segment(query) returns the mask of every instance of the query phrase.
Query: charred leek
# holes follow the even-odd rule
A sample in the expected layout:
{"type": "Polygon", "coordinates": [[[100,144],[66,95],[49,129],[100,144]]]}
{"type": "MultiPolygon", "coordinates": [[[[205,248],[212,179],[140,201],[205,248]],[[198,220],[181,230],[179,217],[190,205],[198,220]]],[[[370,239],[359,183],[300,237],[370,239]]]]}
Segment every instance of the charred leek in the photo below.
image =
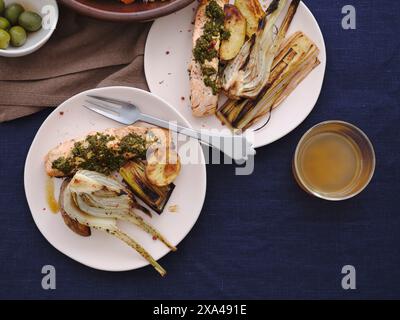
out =
{"type": "Polygon", "coordinates": [[[163,187],[154,186],[156,185],[150,183],[145,173],[145,164],[142,162],[129,162],[124,166],[120,169],[120,173],[124,180],[131,188],[135,195],[139,198],[150,207],[158,213],[161,214],[163,211],[175,187],[174,183],[163,187]]]}

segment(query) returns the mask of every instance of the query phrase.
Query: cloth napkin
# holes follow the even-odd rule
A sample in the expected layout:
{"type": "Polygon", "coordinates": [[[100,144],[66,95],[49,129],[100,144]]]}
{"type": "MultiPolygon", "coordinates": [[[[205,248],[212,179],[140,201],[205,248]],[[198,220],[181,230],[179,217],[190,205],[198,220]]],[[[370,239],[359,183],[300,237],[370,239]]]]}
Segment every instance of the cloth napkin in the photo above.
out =
{"type": "Polygon", "coordinates": [[[47,107],[55,107],[72,96],[85,90],[97,87],[120,85],[148,89],[145,79],[143,67],[144,63],[144,47],[149,28],[149,24],[116,23],[101,21],[79,15],[62,6],[60,17],[57,28],[48,43],[38,51],[28,56],[17,58],[6,58],[0,57],[0,123],[37,112],[47,107]]]}

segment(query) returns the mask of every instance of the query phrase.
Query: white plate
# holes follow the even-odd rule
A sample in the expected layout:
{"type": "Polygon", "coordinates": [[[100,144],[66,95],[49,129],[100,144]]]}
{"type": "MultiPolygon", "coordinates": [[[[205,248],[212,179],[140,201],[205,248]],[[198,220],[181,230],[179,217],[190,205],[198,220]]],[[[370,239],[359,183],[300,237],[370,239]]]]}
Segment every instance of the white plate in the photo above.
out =
{"type": "MultiPolygon", "coordinates": [[[[213,116],[199,119],[192,116],[189,101],[190,92],[189,85],[188,66],[191,58],[193,21],[197,2],[196,3],[172,15],[156,20],[151,29],[147,40],[145,54],[145,74],[151,92],[163,98],[178,110],[191,124],[195,129],[224,129],[220,122],[213,116]]],[[[276,141],[290,132],[303,122],[315,106],[322,87],[326,64],[326,51],[323,36],[316,20],[305,4],[301,2],[293,21],[288,32],[288,36],[296,31],[301,30],[314,41],[321,51],[319,58],[321,63],[296,89],[279,107],[273,111],[271,119],[267,126],[255,134],[255,147],[263,146],[276,141]]]]}
{"type": "MultiPolygon", "coordinates": [[[[87,91],[66,101],[51,113],[39,130],[30,148],[25,165],[25,192],[33,218],[37,226],[46,239],[58,250],[75,260],[92,268],[110,271],[125,271],[139,268],[149,264],[132,249],[119,240],[103,232],[94,230],[91,237],[85,238],[78,236],[66,227],[60,214],[54,214],[50,212],[46,199],[46,176],[43,160],[48,151],[59,143],[70,139],[85,135],[91,131],[96,131],[114,127],[121,127],[118,123],[103,117],[82,107],[87,91]]],[[[152,220],[145,218],[170,240],[172,244],[176,245],[185,238],[197,220],[202,208],[206,191],[206,170],[203,160],[201,164],[186,164],[182,166],[182,171],[175,183],[176,187],[162,215],[153,214],[152,220]],[[178,205],[178,211],[174,214],[167,209],[172,205],[178,205]]],[[[137,89],[122,87],[112,87],[92,90],[88,92],[134,102],[143,112],[169,120],[177,119],[181,124],[190,126],[187,121],[164,101],[147,92],[137,89]]],[[[122,229],[143,245],[156,260],[166,255],[169,251],[160,241],[154,241],[151,237],[134,226],[126,223],[119,223],[122,229]]],[[[198,150],[200,158],[205,159],[201,148],[197,141],[191,140],[194,150],[198,150]]],[[[61,179],[56,180],[56,190],[60,189],[61,179]]]]}

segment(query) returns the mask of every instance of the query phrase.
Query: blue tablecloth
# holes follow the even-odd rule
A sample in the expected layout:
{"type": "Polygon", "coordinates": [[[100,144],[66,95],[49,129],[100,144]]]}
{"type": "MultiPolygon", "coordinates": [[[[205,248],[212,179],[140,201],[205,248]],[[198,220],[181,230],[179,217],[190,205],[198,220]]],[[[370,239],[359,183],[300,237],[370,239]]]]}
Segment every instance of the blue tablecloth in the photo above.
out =
{"type": "Polygon", "coordinates": [[[397,200],[399,196],[400,46],[400,2],[391,0],[380,1],[308,0],[306,2],[317,18],[324,34],[327,46],[328,63],[324,87],[316,108],[303,124],[278,142],[258,150],[255,173],[250,176],[239,177],[234,175],[234,167],[227,165],[209,165],[207,198],[200,219],[190,234],[179,246],[179,251],[162,259],[162,263],[170,273],[163,280],[150,267],[126,273],[109,273],[93,270],[79,264],[60,253],[49,244],[35,226],[25,199],[23,184],[23,170],[26,154],[35,133],[51,110],[22,119],[0,125],[0,298],[129,298],[133,299],[220,298],[400,298],[400,214],[397,200]],[[326,119],[341,119],[357,125],[369,135],[376,149],[377,167],[375,177],[364,193],[349,201],[337,203],[326,202],[308,196],[294,182],[291,171],[291,160],[296,145],[302,134],[313,125],[326,119]],[[55,265],[57,272],[57,290],[46,291],[41,288],[41,267],[46,264],[55,265]],[[344,265],[354,265],[357,271],[357,290],[346,291],[341,288],[341,270],[344,265]],[[357,30],[345,30],[341,27],[342,7],[350,2],[357,9],[357,30]]]}

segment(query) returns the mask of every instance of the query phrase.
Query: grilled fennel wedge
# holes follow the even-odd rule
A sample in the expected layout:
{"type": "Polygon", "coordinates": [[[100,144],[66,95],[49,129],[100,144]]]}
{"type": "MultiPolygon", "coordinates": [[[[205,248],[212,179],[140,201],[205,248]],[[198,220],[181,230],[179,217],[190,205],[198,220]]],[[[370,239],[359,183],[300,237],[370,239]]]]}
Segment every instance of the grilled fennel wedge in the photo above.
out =
{"type": "Polygon", "coordinates": [[[300,0],[293,0],[290,5],[284,20],[282,23],[277,35],[275,35],[276,22],[286,6],[287,0],[274,0],[267,9],[265,17],[260,20],[259,26],[257,31],[245,44],[235,59],[228,63],[223,73],[221,80],[223,89],[230,98],[235,99],[246,98],[255,99],[268,83],[274,59],[285,37],[289,27],[297,10],[300,0]]]}
{"type": "Polygon", "coordinates": [[[173,183],[160,187],[155,185],[150,182],[146,175],[146,165],[142,162],[129,162],[124,166],[120,169],[119,173],[123,178],[125,182],[129,185],[135,195],[151,208],[161,215],[175,187],[173,183]]]}
{"type": "Polygon", "coordinates": [[[118,228],[117,221],[122,220],[132,223],[162,242],[173,251],[177,249],[171,244],[155,229],[133,211],[141,208],[134,200],[133,196],[127,188],[117,181],[100,173],[83,170],[77,172],[64,190],[63,196],[64,211],[74,220],[76,220],[79,224],[104,231],[117,237],[136,250],[141,255],[163,276],[167,273],[143,247],[118,228]]]}
{"type": "Polygon", "coordinates": [[[274,61],[268,85],[262,91],[255,100],[248,99],[234,100],[227,101],[217,112],[217,117],[226,125],[232,129],[246,130],[273,109],[281,104],[310,72],[320,64],[318,47],[302,32],[297,32],[286,40],[274,61]]]}
{"type": "Polygon", "coordinates": [[[81,224],[76,220],[71,218],[67,213],[64,208],[64,197],[63,197],[65,189],[68,185],[70,180],[66,179],[67,180],[64,180],[61,186],[59,198],[60,211],[64,222],[68,228],[78,235],[82,236],[83,237],[87,237],[91,236],[91,230],[88,226],[81,224]]]}

